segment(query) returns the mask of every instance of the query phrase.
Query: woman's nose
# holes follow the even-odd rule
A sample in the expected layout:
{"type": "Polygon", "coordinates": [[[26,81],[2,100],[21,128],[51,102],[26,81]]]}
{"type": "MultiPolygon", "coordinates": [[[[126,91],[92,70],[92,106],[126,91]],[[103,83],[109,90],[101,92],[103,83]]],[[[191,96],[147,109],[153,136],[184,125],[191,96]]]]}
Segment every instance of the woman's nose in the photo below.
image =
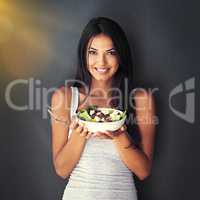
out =
{"type": "Polygon", "coordinates": [[[103,55],[99,55],[98,60],[98,65],[103,66],[106,64],[106,60],[105,55],[101,54],[103,55]]]}

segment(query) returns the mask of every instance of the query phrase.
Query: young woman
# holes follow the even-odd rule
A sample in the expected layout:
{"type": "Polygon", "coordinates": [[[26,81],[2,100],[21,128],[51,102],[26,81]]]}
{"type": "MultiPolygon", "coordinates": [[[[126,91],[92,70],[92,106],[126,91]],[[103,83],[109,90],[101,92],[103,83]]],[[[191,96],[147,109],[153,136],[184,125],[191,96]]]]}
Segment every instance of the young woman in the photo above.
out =
{"type": "Polygon", "coordinates": [[[64,179],[69,178],[68,183],[63,193],[62,200],[100,200],[104,199],[109,200],[137,200],[137,191],[134,182],[134,175],[143,180],[150,175],[152,164],[152,160],[155,130],[155,125],[151,123],[155,113],[154,103],[152,94],[144,90],[134,90],[132,67],[133,67],[130,50],[125,34],[119,25],[112,20],[104,17],[98,17],[90,20],[83,31],[79,42],[78,53],[78,59],[79,63],[77,69],[76,82],[70,86],[64,86],[58,89],[52,96],[51,107],[55,114],[66,121],[67,126],[52,120],[52,147],[54,168],[57,174],[64,179]],[[73,119],[73,115],[79,110],[93,104],[103,107],[110,107],[128,111],[126,124],[118,130],[114,132],[107,131],[103,132],[90,133],[84,125],[79,124],[73,119]],[[137,119],[136,123],[132,120],[137,119]],[[148,122],[144,121],[148,118],[148,122]]]}

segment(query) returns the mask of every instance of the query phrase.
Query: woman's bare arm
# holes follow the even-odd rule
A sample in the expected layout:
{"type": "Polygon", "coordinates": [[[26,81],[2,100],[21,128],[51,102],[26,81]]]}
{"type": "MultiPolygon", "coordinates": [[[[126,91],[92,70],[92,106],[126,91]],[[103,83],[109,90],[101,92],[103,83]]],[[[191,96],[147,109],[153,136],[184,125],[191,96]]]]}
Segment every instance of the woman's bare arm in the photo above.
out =
{"type": "Polygon", "coordinates": [[[116,145],[120,155],[122,159],[129,169],[135,173],[139,178],[141,180],[142,180],[149,176],[151,171],[153,154],[154,145],[155,129],[155,125],[153,122],[155,115],[155,107],[153,97],[151,93],[149,94],[147,93],[137,92],[136,97],[136,113],[137,121],[141,136],[141,149],[134,148],[133,146],[129,148],[124,148],[130,145],[131,141],[127,134],[123,134],[118,136],[119,137],[115,137],[114,142],[116,145]]]}
{"type": "Polygon", "coordinates": [[[68,177],[75,166],[79,160],[85,145],[86,139],[85,137],[81,137],[80,134],[83,129],[82,127],[76,124],[72,130],[72,132],[70,137],[68,140],[68,133],[70,124],[71,126],[70,113],[71,93],[71,89],[69,88],[61,88],[54,92],[54,93],[51,100],[51,108],[56,114],[60,118],[62,118],[66,120],[66,126],[65,126],[61,123],[57,122],[52,118],[51,123],[52,121],[52,143],[53,161],[54,167],[57,174],[58,175],[64,179],[68,177]]]}

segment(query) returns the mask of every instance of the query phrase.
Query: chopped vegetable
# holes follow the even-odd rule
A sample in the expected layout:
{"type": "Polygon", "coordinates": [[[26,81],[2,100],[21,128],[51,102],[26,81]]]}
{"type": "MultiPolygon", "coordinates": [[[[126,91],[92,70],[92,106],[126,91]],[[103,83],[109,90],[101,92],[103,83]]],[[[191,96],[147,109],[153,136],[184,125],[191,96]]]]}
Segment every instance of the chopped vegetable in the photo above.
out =
{"type": "Polygon", "coordinates": [[[103,110],[97,108],[99,107],[95,105],[90,105],[92,106],[89,106],[85,109],[81,109],[77,114],[77,116],[81,119],[85,121],[100,122],[109,122],[118,121],[126,117],[126,109],[124,112],[117,110],[110,108],[112,109],[107,109],[103,110]]]}

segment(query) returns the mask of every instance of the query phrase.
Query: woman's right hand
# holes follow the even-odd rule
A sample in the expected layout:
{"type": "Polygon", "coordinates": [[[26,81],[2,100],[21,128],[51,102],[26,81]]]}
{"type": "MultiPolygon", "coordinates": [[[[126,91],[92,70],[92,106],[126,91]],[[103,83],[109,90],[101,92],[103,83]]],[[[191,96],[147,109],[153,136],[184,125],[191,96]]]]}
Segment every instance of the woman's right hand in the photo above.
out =
{"type": "Polygon", "coordinates": [[[79,135],[82,137],[86,138],[84,139],[89,139],[92,135],[92,133],[88,131],[89,130],[85,127],[84,126],[83,124],[79,124],[74,117],[73,119],[72,117],[72,120],[69,127],[71,127],[69,128],[73,130],[71,131],[74,131],[79,135]]]}

